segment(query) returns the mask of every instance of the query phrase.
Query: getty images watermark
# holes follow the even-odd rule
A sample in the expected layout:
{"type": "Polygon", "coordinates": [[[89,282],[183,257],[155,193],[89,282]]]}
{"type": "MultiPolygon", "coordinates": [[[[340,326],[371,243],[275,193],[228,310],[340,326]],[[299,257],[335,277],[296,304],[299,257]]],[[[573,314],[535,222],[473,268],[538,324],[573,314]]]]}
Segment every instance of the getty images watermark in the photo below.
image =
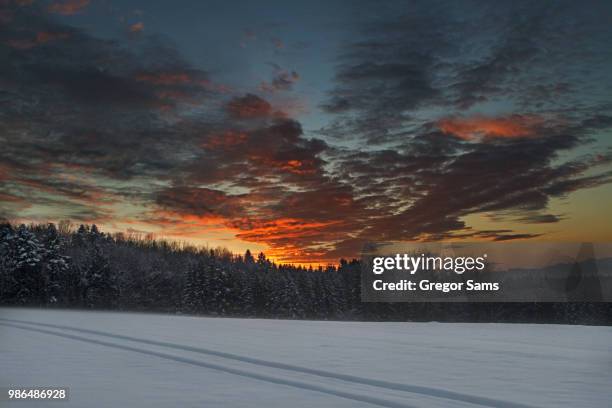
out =
{"type": "Polygon", "coordinates": [[[362,255],[362,301],[369,302],[558,302],[578,301],[587,302],[612,301],[612,245],[607,243],[501,243],[497,242],[477,243],[399,243],[367,244],[362,255]]]}
{"type": "MultiPolygon", "coordinates": [[[[476,271],[485,271],[487,254],[478,257],[450,256],[428,256],[424,254],[412,256],[405,253],[392,256],[377,256],[372,258],[372,272],[376,275],[380,275],[387,271],[401,271],[414,276],[418,272],[452,272],[458,274],[476,271]]],[[[437,282],[426,279],[415,280],[409,279],[402,279],[398,281],[386,282],[382,278],[373,280],[373,290],[378,291],[393,291],[397,290],[418,291],[441,291],[445,293],[464,290],[469,291],[499,291],[499,282],[480,282],[470,279],[465,282],[455,282],[449,281],[437,282]]]]}

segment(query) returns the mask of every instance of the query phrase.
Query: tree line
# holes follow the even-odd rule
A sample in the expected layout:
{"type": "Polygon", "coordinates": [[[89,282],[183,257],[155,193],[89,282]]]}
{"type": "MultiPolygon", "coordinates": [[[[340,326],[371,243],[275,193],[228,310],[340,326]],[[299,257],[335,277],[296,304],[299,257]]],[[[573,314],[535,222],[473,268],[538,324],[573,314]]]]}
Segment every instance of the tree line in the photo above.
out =
{"type": "Polygon", "coordinates": [[[69,223],[16,225],[5,222],[0,225],[0,305],[147,311],[222,316],[309,319],[416,321],[529,322],[598,324],[612,324],[612,305],[608,303],[485,303],[361,303],[361,266],[358,260],[340,260],[339,265],[316,269],[290,265],[280,265],[272,262],[262,253],[254,257],[248,249],[244,255],[236,255],[225,249],[198,248],[162,240],[120,233],[110,234],[101,232],[95,225],[73,228],[69,223]]]}

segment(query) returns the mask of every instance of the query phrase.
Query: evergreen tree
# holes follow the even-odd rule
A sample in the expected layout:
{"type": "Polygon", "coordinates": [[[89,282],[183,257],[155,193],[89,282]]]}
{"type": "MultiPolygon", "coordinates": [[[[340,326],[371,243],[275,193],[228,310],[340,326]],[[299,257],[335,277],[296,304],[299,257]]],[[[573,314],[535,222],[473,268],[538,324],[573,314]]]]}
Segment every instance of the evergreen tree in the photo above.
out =
{"type": "Polygon", "coordinates": [[[12,297],[16,287],[16,282],[14,274],[16,259],[16,255],[15,232],[9,223],[1,223],[0,226],[0,303],[9,303],[13,301],[12,297]]]}
{"type": "Polygon", "coordinates": [[[83,282],[84,288],[84,302],[87,307],[93,307],[110,308],[114,303],[117,292],[116,282],[109,264],[108,258],[104,255],[101,248],[96,245],[93,250],[91,261],[83,282]]]}
{"type": "Polygon", "coordinates": [[[46,280],[47,291],[47,295],[49,303],[56,303],[60,301],[65,302],[67,299],[61,299],[63,294],[65,293],[64,286],[66,279],[65,275],[68,269],[69,257],[62,255],[63,249],[63,241],[54,224],[49,224],[44,232],[43,241],[44,248],[43,273],[46,280]]]}
{"type": "Polygon", "coordinates": [[[47,289],[42,271],[45,252],[43,247],[33,233],[28,230],[26,226],[22,224],[9,239],[13,260],[11,269],[9,272],[12,276],[11,281],[15,283],[9,293],[9,297],[13,297],[14,301],[19,304],[44,304],[47,299],[47,289]]]}
{"type": "Polygon", "coordinates": [[[188,267],[185,278],[185,284],[183,289],[182,302],[183,311],[184,310],[189,313],[201,313],[204,309],[204,288],[205,284],[203,271],[199,263],[194,263],[188,267]]]}
{"type": "Polygon", "coordinates": [[[252,264],[255,262],[254,258],[252,255],[250,250],[248,249],[247,249],[244,256],[244,261],[247,265],[252,264]]]}

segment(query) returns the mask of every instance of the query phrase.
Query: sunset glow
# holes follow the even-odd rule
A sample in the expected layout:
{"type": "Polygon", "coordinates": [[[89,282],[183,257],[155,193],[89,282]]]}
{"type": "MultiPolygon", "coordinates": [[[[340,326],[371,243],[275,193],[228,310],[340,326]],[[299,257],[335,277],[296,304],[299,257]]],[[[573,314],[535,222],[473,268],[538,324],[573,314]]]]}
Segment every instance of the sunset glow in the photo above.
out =
{"type": "Polygon", "coordinates": [[[594,230],[598,240],[612,240],[612,222],[606,204],[612,196],[612,114],[610,110],[610,25],[602,13],[567,3],[553,14],[545,4],[521,7],[487,4],[474,15],[455,3],[441,8],[425,3],[376,5],[344,3],[322,5],[315,15],[305,4],[269,9],[246,2],[235,9],[197,2],[178,10],[171,5],[105,3],[82,0],[55,0],[46,2],[0,1],[0,47],[5,58],[0,83],[0,217],[13,221],[95,223],[105,232],[125,231],[204,246],[226,248],[237,253],[263,251],[276,262],[321,265],[357,256],[366,242],[421,240],[583,240],[594,230]]]}

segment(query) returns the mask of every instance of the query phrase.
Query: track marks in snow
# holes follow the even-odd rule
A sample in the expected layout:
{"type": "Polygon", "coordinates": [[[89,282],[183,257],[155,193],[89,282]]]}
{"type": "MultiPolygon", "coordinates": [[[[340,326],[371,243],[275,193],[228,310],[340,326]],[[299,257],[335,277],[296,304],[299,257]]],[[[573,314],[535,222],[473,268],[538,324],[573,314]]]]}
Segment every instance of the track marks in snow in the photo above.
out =
{"type": "Polygon", "coordinates": [[[90,343],[127,350],[173,360],[269,382],[320,392],[336,396],[387,407],[411,407],[411,406],[373,397],[345,392],[317,385],[259,374],[220,365],[182,357],[109,342],[41,329],[36,327],[46,327],[105,337],[178,350],[213,356],[258,366],[268,367],[298,373],[333,379],[351,383],[433,397],[483,406],[505,408],[532,408],[532,406],[437,388],[391,382],[355,376],[260,359],[214,350],[111,333],[95,330],[83,329],[69,326],[11,319],[0,318],[0,325],[24,329],[90,343]],[[24,324],[34,327],[22,326],[24,324]]]}
{"type": "Polygon", "coordinates": [[[119,349],[193,365],[249,378],[306,390],[314,391],[348,399],[359,402],[363,402],[389,408],[417,408],[415,406],[363,395],[356,394],[316,385],[311,384],[304,382],[274,377],[241,370],[174,355],[158,352],[143,349],[105,341],[97,340],[79,336],[51,331],[49,330],[30,327],[16,324],[0,322],[0,325],[35,332],[51,335],[68,339],[119,349]]]}

